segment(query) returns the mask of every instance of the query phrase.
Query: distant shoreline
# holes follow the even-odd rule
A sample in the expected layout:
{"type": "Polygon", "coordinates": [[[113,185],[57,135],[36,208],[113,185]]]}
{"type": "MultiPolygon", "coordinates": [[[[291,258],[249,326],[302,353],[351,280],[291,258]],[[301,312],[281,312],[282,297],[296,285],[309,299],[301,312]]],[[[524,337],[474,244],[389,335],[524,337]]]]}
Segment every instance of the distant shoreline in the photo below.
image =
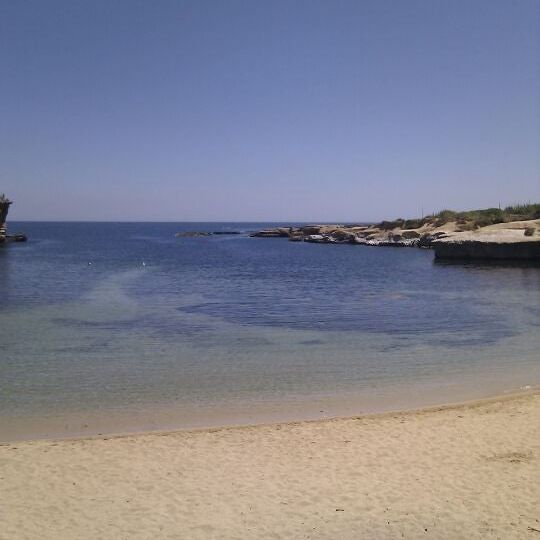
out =
{"type": "Polygon", "coordinates": [[[400,247],[434,249],[436,259],[478,259],[536,261],[540,260],[540,218],[524,220],[496,217],[465,219],[452,215],[445,218],[433,217],[415,220],[399,220],[370,225],[314,225],[266,228],[250,235],[254,238],[285,238],[293,242],[305,242],[321,244],[347,244],[382,247],[400,247]]]}

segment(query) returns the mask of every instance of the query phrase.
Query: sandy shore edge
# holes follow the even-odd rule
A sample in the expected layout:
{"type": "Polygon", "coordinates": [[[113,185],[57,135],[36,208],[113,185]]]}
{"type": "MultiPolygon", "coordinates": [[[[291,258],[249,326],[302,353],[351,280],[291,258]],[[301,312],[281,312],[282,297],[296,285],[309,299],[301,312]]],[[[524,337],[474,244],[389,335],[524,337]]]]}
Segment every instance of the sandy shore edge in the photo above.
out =
{"type": "Polygon", "coordinates": [[[259,427],[296,426],[307,424],[333,422],[343,420],[373,419],[400,416],[419,415],[450,410],[469,409],[499,402],[504,402],[531,395],[540,395],[540,385],[530,385],[530,388],[481,398],[451,402],[445,402],[441,404],[376,412],[372,412],[347,415],[339,415],[313,419],[281,420],[235,424],[237,423],[213,425],[190,428],[122,431],[99,434],[79,435],[75,436],[43,437],[0,441],[0,447],[16,443],[19,444],[41,442],[60,442],[65,441],[72,442],[88,440],[106,440],[127,438],[132,437],[159,436],[179,434],[202,433],[213,433],[221,431],[251,429],[259,427]]]}
{"type": "Polygon", "coordinates": [[[132,539],[168,538],[212,539],[267,538],[356,539],[433,538],[437,539],[536,538],[540,527],[540,390],[531,390],[471,401],[407,410],[319,420],[52,440],[22,441],[0,445],[0,537],[12,540],[41,539],[132,539]]]}

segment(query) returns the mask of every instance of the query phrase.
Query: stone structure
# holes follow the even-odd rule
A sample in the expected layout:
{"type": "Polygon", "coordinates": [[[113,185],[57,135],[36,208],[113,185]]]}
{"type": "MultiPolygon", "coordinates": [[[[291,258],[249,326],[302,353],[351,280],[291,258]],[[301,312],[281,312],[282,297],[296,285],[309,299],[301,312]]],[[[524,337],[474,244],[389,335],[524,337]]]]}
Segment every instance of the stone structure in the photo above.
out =
{"type": "Polygon", "coordinates": [[[440,240],[432,243],[436,259],[473,259],[496,260],[533,260],[540,261],[540,240],[532,241],[504,242],[469,240],[448,241],[440,240]]]}
{"type": "Polygon", "coordinates": [[[0,194],[0,242],[5,241],[7,232],[6,222],[9,209],[9,206],[13,203],[8,199],[6,198],[4,194],[0,194]]]}

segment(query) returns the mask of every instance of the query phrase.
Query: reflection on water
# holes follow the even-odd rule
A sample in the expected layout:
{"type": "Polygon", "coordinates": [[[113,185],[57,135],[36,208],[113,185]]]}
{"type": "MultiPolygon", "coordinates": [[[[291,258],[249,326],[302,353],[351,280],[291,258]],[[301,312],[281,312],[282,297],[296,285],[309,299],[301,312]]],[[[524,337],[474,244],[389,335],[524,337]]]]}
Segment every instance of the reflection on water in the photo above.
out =
{"type": "Polygon", "coordinates": [[[0,246],[0,305],[8,305],[12,303],[11,292],[13,289],[11,264],[8,249],[4,246],[0,246]]]}
{"type": "Polygon", "coordinates": [[[183,411],[176,425],[192,425],[189,420],[218,409],[251,412],[284,409],[309,417],[309,403],[320,405],[320,399],[331,400],[337,412],[340,397],[357,407],[382,409],[391,404],[400,407],[465,397],[474,397],[539,382],[540,268],[518,265],[433,264],[433,254],[426,250],[313,245],[243,236],[173,238],[178,230],[256,229],[257,224],[33,224],[18,225],[29,233],[30,242],[0,250],[0,336],[2,347],[0,362],[0,427],[62,418],[70,414],[107,417],[139,418],[139,425],[149,425],[149,411],[183,411]]]}

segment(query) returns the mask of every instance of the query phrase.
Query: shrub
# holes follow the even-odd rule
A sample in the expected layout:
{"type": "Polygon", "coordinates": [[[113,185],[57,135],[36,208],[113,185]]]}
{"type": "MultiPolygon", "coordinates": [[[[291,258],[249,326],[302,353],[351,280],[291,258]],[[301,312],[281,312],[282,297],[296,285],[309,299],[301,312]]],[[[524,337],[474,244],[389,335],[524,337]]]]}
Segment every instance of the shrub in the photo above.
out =
{"type": "Polygon", "coordinates": [[[450,210],[444,210],[433,216],[437,218],[437,219],[436,223],[440,223],[442,225],[448,222],[456,220],[457,212],[450,210]]]}
{"type": "Polygon", "coordinates": [[[397,220],[391,221],[383,221],[377,226],[382,230],[391,230],[398,227],[402,227],[405,221],[403,219],[399,218],[397,220]]]}
{"type": "Polygon", "coordinates": [[[427,221],[425,218],[423,219],[412,219],[406,220],[403,224],[403,228],[406,229],[416,229],[422,227],[427,221]]]}
{"type": "Polygon", "coordinates": [[[400,218],[393,221],[383,221],[376,226],[382,230],[391,230],[396,228],[409,229],[416,229],[421,227],[426,224],[431,224],[437,227],[442,226],[451,221],[456,221],[460,230],[473,230],[477,228],[504,222],[540,219],[540,203],[519,204],[507,207],[503,210],[499,208],[493,208],[481,209],[459,212],[446,209],[432,215],[429,215],[421,219],[412,219],[404,220],[400,218]]]}

